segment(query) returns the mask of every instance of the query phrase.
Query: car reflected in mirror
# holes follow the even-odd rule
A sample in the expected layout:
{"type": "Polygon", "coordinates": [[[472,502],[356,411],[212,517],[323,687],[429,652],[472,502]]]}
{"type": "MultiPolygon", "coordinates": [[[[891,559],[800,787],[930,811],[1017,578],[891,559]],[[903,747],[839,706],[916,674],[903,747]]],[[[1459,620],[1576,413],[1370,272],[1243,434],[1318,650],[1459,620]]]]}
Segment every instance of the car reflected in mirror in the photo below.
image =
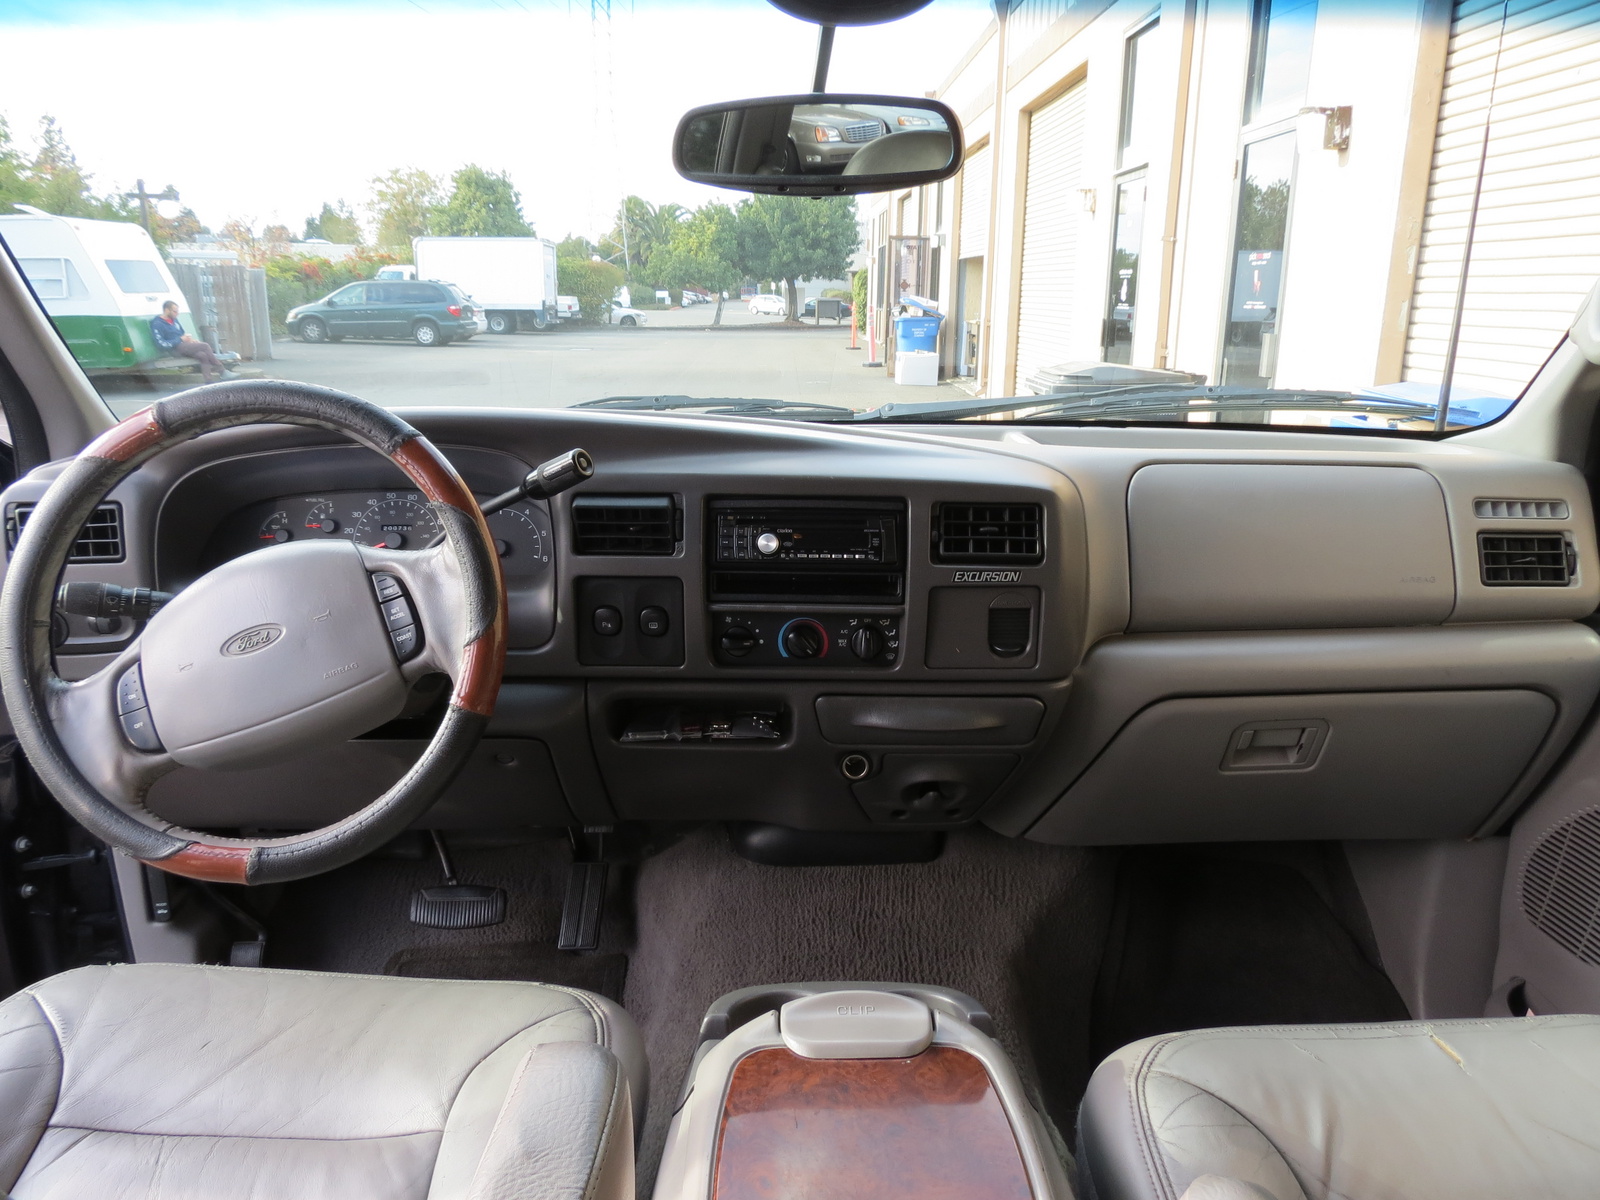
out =
{"type": "Polygon", "coordinates": [[[950,108],[934,100],[886,96],[821,93],[733,102],[694,109],[681,120],[674,145],[675,165],[682,176],[696,182],[751,192],[808,195],[858,194],[935,182],[953,175],[961,164],[962,139],[959,122],[950,108]]]}

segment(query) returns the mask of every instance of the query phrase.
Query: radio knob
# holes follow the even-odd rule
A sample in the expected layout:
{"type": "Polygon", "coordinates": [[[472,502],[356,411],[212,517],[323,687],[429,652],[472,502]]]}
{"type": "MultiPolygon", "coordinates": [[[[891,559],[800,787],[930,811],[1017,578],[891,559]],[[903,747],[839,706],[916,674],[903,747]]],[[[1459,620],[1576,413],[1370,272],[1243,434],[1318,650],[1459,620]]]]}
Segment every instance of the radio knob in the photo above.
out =
{"type": "Polygon", "coordinates": [[[724,653],[734,657],[743,657],[749,654],[755,646],[755,637],[750,629],[740,626],[733,626],[724,631],[720,639],[720,646],[724,653]]]}
{"type": "Polygon", "coordinates": [[[759,553],[765,556],[770,556],[776,553],[780,547],[780,539],[773,532],[762,532],[756,540],[756,547],[759,553]]]}
{"type": "Polygon", "coordinates": [[[856,657],[864,661],[870,661],[878,657],[883,649],[883,639],[877,630],[871,627],[864,626],[856,629],[850,636],[850,648],[856,657]]]}
{"type": "Polygon", "coordinates": [[[825,631],[814,622],[807,620],[798,620],[791,623],[785,630],[782,636],[783,649],[789,658],[808,659],[817,657],[825,653],[827,647],[825,631]]]}

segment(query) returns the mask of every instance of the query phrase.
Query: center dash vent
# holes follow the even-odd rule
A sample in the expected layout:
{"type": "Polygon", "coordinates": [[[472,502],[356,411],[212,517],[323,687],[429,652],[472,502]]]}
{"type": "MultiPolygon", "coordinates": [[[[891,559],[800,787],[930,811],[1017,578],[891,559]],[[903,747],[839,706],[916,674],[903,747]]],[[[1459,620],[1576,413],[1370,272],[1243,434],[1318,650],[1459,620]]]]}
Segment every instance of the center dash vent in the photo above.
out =
{"type": "Polygon", "coordinates": [[[1022,504],[943,503],[936,507],[933,520],[933,558],[940,563],[978,563],[1035,564],[1044,560],[1042,505],[1022,504]]]}
{"type": "MultiPolygon", "coordinates": [[[[72,563],[120,562],[125,556],[121,506],[116,502],[106,502],[97,507],[80,532],[68,560],[72,563]]],[[[5,514],[5,538],[8,557],[14,551],[21,533],[36,506],[32,503],[17,503],[6,506],[5,514]]]]}
{"type": "Polygon", "coordinates": [[[1600,809],[1591,808],[1554,827],[1537,842],[1526,863],[1521,886],[1522,907],[1528,921],[1586,964],[1600,965],[1600,809]]]}
{"type": "Polygon", "coordinates": [[[1576,551],[1563,534],[1528,534],[1478,533],[1481,580],[1485,586],[1567,586],[1576,570],[1576,551]]]}
{"type": "Polygon", "coordinates": [[[681,535],[681,516],[671,496],[585,496],[576,497],[572,502],[574,553],[597,556],[671,556],[681,535]]]}
{"type": "Polygon", "coordinates": [[[1570,515],[1570,507],[1565,500],[1527,500],[1480,498],[1474,501],[1475,516],[1484,519],[1552,519],[1567,520],[1570,515]]]}

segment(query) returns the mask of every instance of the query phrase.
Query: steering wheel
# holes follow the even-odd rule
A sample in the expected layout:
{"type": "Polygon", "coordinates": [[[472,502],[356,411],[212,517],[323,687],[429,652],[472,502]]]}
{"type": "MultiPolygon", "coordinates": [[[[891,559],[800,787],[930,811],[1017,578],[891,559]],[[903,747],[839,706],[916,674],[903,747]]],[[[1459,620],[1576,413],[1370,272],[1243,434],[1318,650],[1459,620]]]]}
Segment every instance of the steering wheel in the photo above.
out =
{"type": "Polygon", "coordinates": [[[96,837],[154,867],[194,879],[261,885],[301,878],[346,864],[401,832],[437,799],[480,739],[493,709],[504,669],[507,611],[500,564],[478,503],[449,462],[412,427],[385,410],[339,391],[287,381],[235,381],[202,386],[153,404],[95,439],[55,480],[21,531],[0,598],[0,688],[18,739],[36,773],[62,806],[96,837]],[[163,449],[207,432],[247,424],[287,424],[335,430],[389,458],[427,499],[446,532],[442,544],[419,551],[396,551],[337,540],[286,544],[226,562],[189,585],[156,613],[139,636],[108,665],[82,682],[63,681],[52,662],[51,623],[57,582],[84,522],[112,488],[163,449]],[[321,829],[286,837],[219,838],[179,827],[154,816],[143,803],[154,781],[179,766],[225,769],[262,765],[344,741],[398,716],[414,681],[434,671],[448,674],[454,685],[445,717],[420,759],[390,790],[354,814],[321,829]]]}

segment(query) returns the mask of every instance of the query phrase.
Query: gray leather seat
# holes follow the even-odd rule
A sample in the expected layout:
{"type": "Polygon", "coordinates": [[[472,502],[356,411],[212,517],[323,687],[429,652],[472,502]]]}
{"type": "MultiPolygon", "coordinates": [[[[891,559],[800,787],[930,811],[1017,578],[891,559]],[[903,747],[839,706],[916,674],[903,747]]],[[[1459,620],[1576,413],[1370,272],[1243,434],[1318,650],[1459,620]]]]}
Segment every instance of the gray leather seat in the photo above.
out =
{"type": "Polygon", "coordinates": [[[937,130],[919,130],[889,134],[865,145],[853,155],[842,173],[847,176],[866,174],[889,174],[941,170],[950,163],[954,144],[948,132],[937,130]]]}
{"type": "Polygon", "coordinates": [[[633,1196],[633,1128],[648,1089],[642,1043],[627,1014],[598,996],[539,984],[445,981],[151,964],[79,969],[44,981],[0,1002],[0,1189],[18,1200],[58,1197],[155,1200],[290,1197],[299,1200],[507,1200],[526,1197],[598,1200],[633,1196]]]}
{"type": "Polygon", "coordinates": [[[1121,1049],[1095,1071],[1080,1113],[1080,1179],[1090,1200],[1346,1200],[1507,1200],[1510,1196],[1562,1200],[1600,1195],[1600,1016],[1555,1016],[1339,1026],[1214,1029],[1147,1039],[1121,1049]]]}

